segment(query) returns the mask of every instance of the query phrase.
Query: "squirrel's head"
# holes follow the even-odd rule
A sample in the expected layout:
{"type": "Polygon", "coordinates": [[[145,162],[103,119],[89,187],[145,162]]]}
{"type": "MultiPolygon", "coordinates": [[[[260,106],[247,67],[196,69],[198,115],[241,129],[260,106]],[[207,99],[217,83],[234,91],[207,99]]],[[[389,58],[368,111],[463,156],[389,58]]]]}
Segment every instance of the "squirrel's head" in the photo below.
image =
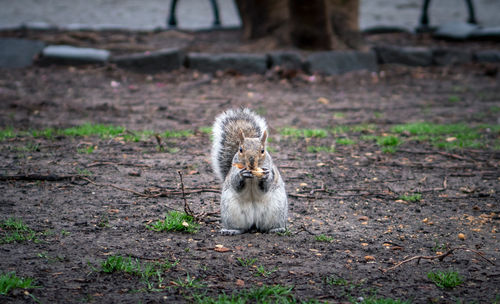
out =
{"type": "Polygon", "coordinates": [[[245,137],[245,134],[240,129],[239,136],[239,147],[238,156],[240,160],[248,170],[254,170],[260,167],[261,163],[265,157],[266,145],[267,135],[267,131],[264,131],[262,136],[259,138],[245,137]]]}

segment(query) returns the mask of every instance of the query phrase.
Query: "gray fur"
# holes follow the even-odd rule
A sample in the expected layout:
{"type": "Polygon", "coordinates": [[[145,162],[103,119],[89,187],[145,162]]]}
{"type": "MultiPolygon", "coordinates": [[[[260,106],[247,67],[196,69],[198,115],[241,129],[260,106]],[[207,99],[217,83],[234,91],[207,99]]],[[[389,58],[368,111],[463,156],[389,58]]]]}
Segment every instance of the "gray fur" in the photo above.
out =
{"type": "Polygon", "coordinates": [[[284,183],[277,168],[273,163],[272,159],[267,151],[260,157],[261,161],[259,165],[266,173],[260,178],[254,176],[246,168],[240,169],[231,164],[245,162],[237,156],[240,143],[238,132],[242,130],[245,137],[260,138],[267,129],[267,125],[264,119],[248,109],[226,111],[217,117],[213,129],[212,166],[216,175],[220,178],[222,184],[221,207],[221,219],[222,225],[221,234],[232,235],[244,233],[254,228],[263,232],[281,232],[286,231],[288,204],[284,183]]]}

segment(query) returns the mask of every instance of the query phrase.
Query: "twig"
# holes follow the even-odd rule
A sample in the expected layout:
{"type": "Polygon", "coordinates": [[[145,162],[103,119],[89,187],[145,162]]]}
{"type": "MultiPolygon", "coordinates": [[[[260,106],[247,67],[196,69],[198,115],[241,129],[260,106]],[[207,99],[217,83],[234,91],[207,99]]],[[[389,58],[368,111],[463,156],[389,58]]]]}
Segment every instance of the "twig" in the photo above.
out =
{"type": "Polygon", "coordinates": [[[19,175],[0,175],[0,180],[13,180],[34,181],[54,181],[71,180],[79,178],[83,178],[82,177],[81,175],[63,175],[49,174],[45,175],[41,174],[27,174],[25,175],[21,174],[19,175]]]}
{"type": "Polygon", "coordinates": [[[182,197],[184,201],[184,212],[189,215],[193,217],[195,217],[194,213],[193,212],[190,208],[187,202],[187,200],[185,196],[185,190],[183,181],[183,177],[181,171],[179,170],[177,171],[180,177],[181,186],[182,192],[182,197]]]}
{"type": "Polygon", "coordinates": [[[85,166],[87,167],[91,167],[105,165],[120,165],[138,167],[144,167],[151,168],[151,166],[150,165],[142,164],[122,163],[124,162],[117,163],[111,162],[94,162],[87,165],[85,166]]]}
{"type": "Polygon", "coordinates": [[[154,196],[138,192],[134,190],[126,188],[119,187],[115,185],[111,184],[105,184],[97,183],[85,177],[81,177],[82,179],[87,181],[88,182],[97,186],[106,187],[111,187],[120,190],[132,193],[139,196],[147,198],[153,198],[157,196],[155,194],[154,196]]]}
{"type": "Polygon", "coordinates": [[[397,264],[393,266],[386,269],[379,268],[384,273],[388,271],[391,271],[400,266],[406,263],[410,262],[417,259],[417,263],[418,265],[421,259],[432,260],[437,259],[441,261],[447,256],[452,254],[455,250],[459,250],[470,251],[476,254],[480,257],[485,260],[489,263],[493,265],[496,265],[492,261],[484,257],[482,253],[478,251],[472,249],[461,247],[456,247],[450,249],[444,253],[434,256],[420,256],[422,255],[412,257],[397,263],[397,264]]]}
{"type": "Polygon", "coordinates": [[[162,140],[159,134],[155,134],[154,136],[157,142],[158,147],[159,151],[164,151],[164,146],[163,148],[162,140]]]}
{"type": "Polygon", "coordinates": [[[317,235],[317,234],[308,230],[305,226],[305,225],[302,224],[299,228],[298,231],[294,234],[297,234],[301,232],[302,231],[304,231],[310,234],[311,235],[317,235]]]}

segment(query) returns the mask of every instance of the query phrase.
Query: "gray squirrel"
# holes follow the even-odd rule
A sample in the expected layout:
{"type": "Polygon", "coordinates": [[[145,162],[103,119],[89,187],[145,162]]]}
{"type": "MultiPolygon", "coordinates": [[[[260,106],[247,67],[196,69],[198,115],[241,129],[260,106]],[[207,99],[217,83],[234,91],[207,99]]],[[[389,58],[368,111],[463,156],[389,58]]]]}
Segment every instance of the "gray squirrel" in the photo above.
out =
{"type": "Polygon", "coordinates": [[[284,183],[277,168],[273,163],[271,156],[266,150],[267,130],[267,125],[264,119],[252,111],[246,108],[242,108],[235,110],[228,110],[217,116],[213,128],[213,144],[211,153],[213,170],[222,183],[221,204],[221,220],[222,224],[221,235],[232,235],[244,233],[254,229],[261,232],[286,232],[288,204],[284,183]]]}

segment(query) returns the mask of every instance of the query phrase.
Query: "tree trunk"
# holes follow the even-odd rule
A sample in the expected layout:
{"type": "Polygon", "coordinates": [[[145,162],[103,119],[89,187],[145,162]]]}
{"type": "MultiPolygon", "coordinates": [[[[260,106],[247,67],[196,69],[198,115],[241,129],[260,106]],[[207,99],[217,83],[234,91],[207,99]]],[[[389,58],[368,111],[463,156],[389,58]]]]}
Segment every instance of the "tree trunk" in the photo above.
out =
{"type": "Polygon", "coordinates": [[[282,43],[301,48],[319,50],[357,48],[361,47],[361,38],[358,25],[359,9],[359,0],[236,0],[243,24],[244,38],[249,39],[258,39],[268,37],[274,37],[282,43]]]}
{"type": "Polygon", "coordinates": [[[237,5],[243,25],[244,37],[246,39],[256,39],[278,34],[284,30],[288,25],[289,15],[288,6],[288,0],[236,0],[237,5]]]}

